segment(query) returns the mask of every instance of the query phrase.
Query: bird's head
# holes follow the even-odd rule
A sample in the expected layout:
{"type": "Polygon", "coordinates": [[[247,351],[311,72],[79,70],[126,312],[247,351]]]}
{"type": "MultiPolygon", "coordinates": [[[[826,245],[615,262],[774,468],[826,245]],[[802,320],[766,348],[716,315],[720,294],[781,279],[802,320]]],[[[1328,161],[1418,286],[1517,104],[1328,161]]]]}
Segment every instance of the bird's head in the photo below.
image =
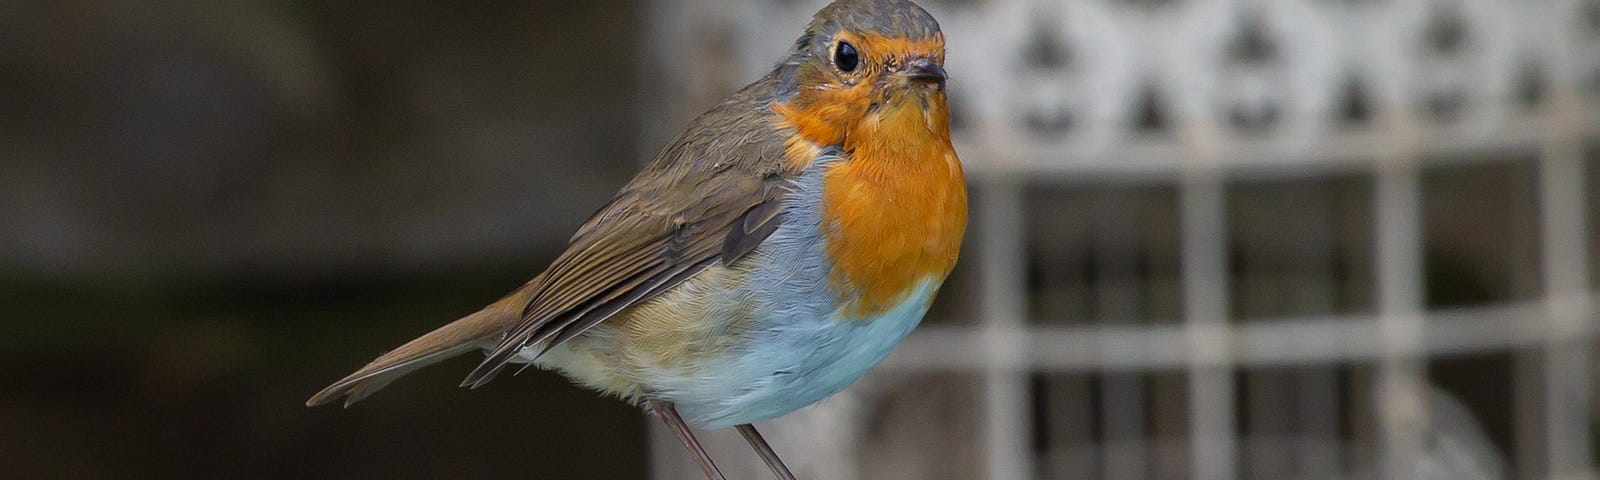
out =
{"type": "Polygon", "coordinates": [[[910,0],[838,0],[819,11],[776,72],[781,93],[773,109],[806,140],[818,146],[839,145],[849,152],[858,139],[851,139],[852,132],[896,130],[892,133],[926,137],[948,143],[948,112],[945,93],[944,39],[936,19],[910,0]]]}

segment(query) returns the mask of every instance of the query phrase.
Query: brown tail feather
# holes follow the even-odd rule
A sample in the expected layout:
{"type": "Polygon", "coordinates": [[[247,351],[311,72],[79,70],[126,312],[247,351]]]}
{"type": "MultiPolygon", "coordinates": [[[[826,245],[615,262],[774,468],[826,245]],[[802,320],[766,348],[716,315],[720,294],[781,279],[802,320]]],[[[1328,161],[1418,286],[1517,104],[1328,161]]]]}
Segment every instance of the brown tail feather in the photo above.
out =
{"type": "Polygon", "coordinates": [[[342,397],[346,407],[370,395],[399,377],[426,366],[481,347],[483,341],[497,337],[518,323],[530,289],[525,287],[477,312],[450,323],[382,355],[357,371],[325,388],[313,396],[305,403],[310,407],[334,401],[342,397]]]}

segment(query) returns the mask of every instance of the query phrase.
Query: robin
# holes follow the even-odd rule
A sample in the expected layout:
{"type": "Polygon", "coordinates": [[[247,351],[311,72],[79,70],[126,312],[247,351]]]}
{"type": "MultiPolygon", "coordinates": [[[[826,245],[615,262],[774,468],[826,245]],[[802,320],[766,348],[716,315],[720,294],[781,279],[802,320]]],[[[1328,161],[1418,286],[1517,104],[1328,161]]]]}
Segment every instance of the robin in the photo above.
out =
{"type": "Polygon", "coordinates": [[[943,37],[936,19],[909,0],[839,0],[821,9],[776,68],[697,118],[577,231],[566,249],[545,271],[494,304],[392,350],[310,398],[308,406],[344,399],[346,407],[412,370],[471,350],[486,349],[487,357],[461,384],[473,388],[486,384],[511,363],[556,370],[577,383],[641,406],[662,419],[690,452],[709,479],[724,478],[689,429],[737,428],[779,478],[794,477],[751,424],[781,416],[841,391],[882,359],[919,323],[957,259],[966,224],[966,193],[962,168],[949,136],[943,37]]]}

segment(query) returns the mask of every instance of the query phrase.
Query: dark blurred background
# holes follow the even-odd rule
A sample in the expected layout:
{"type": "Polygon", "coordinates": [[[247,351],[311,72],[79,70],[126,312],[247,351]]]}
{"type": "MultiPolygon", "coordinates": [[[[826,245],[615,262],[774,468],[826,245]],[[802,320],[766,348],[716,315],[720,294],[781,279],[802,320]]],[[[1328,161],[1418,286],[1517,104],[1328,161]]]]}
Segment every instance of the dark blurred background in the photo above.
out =
{"type": "Polygon", "coordinates": [[[472,365],[469,358],[422,372],[353,409],[303,407],[307,396],[389,348],[497,298],[541,269],[580,222],[637,168],[638,17],[632,1],[398,1],[0,1],[0,476],[11,478],[473,478],[519,472],[530,478],[640,478],[646,474],[644,417],[631,407],[578,390],[550,373],[526,374],[473,392],[453,387],[472,365]]]}

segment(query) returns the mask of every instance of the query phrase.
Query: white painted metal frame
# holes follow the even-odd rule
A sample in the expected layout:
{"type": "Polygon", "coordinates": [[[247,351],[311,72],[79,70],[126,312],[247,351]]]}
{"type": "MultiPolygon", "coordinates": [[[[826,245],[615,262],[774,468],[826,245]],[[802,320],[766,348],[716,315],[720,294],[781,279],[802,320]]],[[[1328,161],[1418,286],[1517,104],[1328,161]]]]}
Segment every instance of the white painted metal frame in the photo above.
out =
{"type": "MultiPolygon", "coordinates": [[[[1516,382],[1519,398],[1542,399],[1543,405],[1518,405],[1517,421],[1538,420],[1543,460],[1537,471],[1551,478],[1597,478],[1592,449],[1594,341],[1599,330],[1590,278],[1584,142],[1600,138],[1600,2],[1589,0],[1421,0],[1378,2],[1334,2],[1311,0],[977,0],[962,2],[924,1],[946,27],[953,96],[964,121],[956,136],[976,194],[969,240],[982,244],[975,261],[982,319],[973,326],[923,327],[884,364],[883,372],[957,371],[982,376],[984,476],[996,480],[1034,479],[1029,377],[1036,372],[1185,370],[1189,384],[1190,471],[1197,479],[1238,479],[1234,371],[1243,366],[1374,362],[1381,477],[1411,478],[1425,442],[1424,360],[1448,353],[1536,349],[1543,361],[1516,382]],[[1042,327],[1026,319],[1024,183],[1157,182],[1179,187],[1184,321],[1180,325],[1106,324],[1083,327],[1042,327]],[[1361,172],[1374,178],[1375,314],[1229,323],[1226,181],[1232,178],[1323,175],[1337,171],[1361,172]],[[1541,294],[1535,301],[1447,311],[1428,311],[1423,302],[1419,169],[1426,164],[1474,160],[1482,152],[1507,150],[1537,153],[1541,294]],[[1341,123],[1339,110],[1350,81],[1360,82],[1371,118],[1354,126],[1341,123]],[[1153,90],[1168,124],[1146,132],[1133,126],[1153,90]],[[1271,42],[1267,55],[1237,54],[1238,42],[1252,34],[1271,42]],[[1542,101],[1529,105],[1517,99],[1524,74],[1542,86],[1542,101]],[[1040,40],[1069,51],[1041,61],[1021,53],[1040,40]],[[1265,127],[1238,127],[1234,117],[1266,118],[1265,127]],[[1037,128],[1063,117],[1070,128],[1037,128]]],[[[647,137],[653,142],[720,96],[766,70],[822,1],[655,0],[646,2],[652,43],[644,52],[660,69],[649,74],[647,137]]],[[[778,441],[780,448],[836,452],[817,463],[850,464],[857,433],[812,431],[778,441]]],[[[850,429],[860,397],[873,394],[859,389],[802,415],[808,423],[850,429]]],[[[659,478],[694,478],[682,462],[657,458],[659,478]]],[[[669,442],[656,442],[668,458],[679,453],[669,442]]],[[[852,478],[848,467],[828,478],[852,478]]],[[[721,449],[743,448],[725,439],[721,449]]]]}

